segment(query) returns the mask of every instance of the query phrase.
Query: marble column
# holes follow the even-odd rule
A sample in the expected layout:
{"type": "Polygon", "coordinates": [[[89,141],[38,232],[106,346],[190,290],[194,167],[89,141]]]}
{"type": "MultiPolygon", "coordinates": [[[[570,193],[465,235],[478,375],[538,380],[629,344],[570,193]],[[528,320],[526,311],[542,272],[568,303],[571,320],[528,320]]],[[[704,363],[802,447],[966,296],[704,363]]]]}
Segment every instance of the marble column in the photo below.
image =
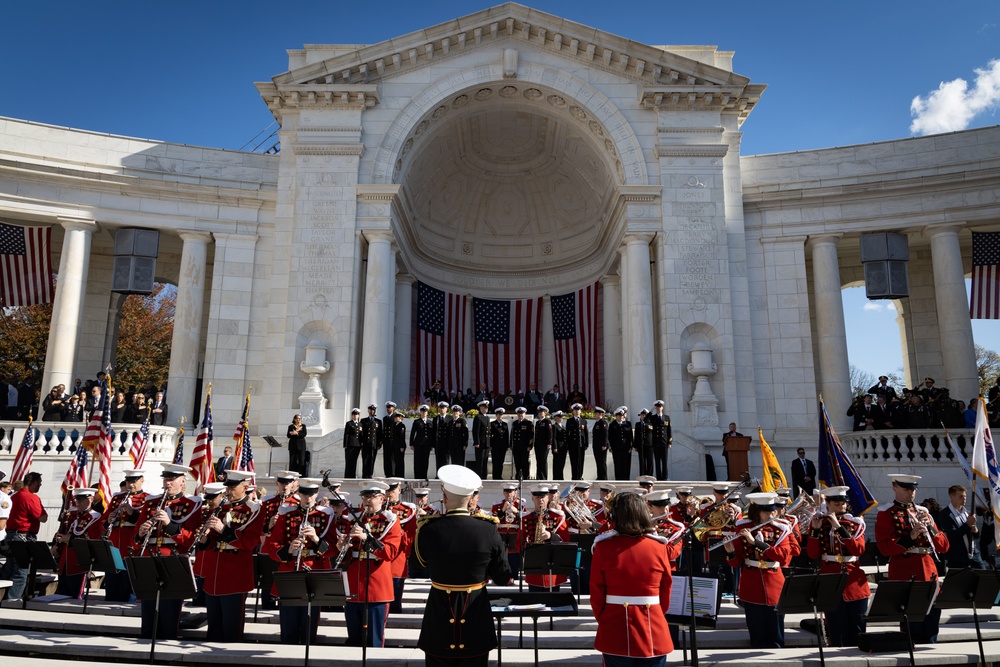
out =
{"type": "MultiPolygon", "coordinates": [[[[550,295],[544,295],[542,305],[540,355],[540,377],[538,383],[538,389],[543,395],[548,392],[556,381],[557,372],[556,367],[555,349],[551,303],[550,295]]],[[[560,390],[566,392],[565,387],[560,390]]]]}
{"type": "Polygon", "coordinates": [[[615,403],[602,406],[610,412],[624,400],[624,377],[622,367],[622,342],[620,278],[617,274],[608,274],[601,279],[603,286],[604,367],[606,404],[609,400],[615,403]]]}
{"type": "Polygon", "coordinates": [[[624,370],[625,400],[630,409],[630,415],[633,420],[637,418],[638,406],[648,406],[656,399],[655,390],[654,346],[652,308],[652,288],[650,274],[650,253],[649,244],[652,239],[652,234],[629,234],[625,239],[627,260],[623,279],[625,286],[623,290],[626,300],[623,307],[622,332],[623,355],[625,360],[624,370]]]}
{"type": "Polygon", "coordinates": [[[815,315],[819,363],[820,389],[830,418],[838,430],[850,429],[850,419],[845,415],[852,399],[845,320],[844,316],[837,246],[840,238],[839,234],[810,238],[807,244],[811,247],[814,290],[813,311],[815,315]]]}
{"type": "MultiPolygon", "coordinates": [[[[963,400],[978,395],[979,387],[976,359],[961,251],[958,236],[961,226],[949,225],[927,229],[930,238],[938,324],[945,376],[943,384],[938,377],[936,386],[949,388],[952,399],[963,400]]],[[[924,379],[918,376],[914,382],[919,383],[924,379]]]]}
{"type": "Polygon", "coordinates": [[[393,400],[403,407],[408,406],[419,392],[411,392],[410,382],[412,327],[412,298],[414,279],[411,275],[404,273],[398,273],[396,277],[395,324],[395,335],[393,361],[393,400]]]}
{"type": "Polygon", "coordinates": [[[121,316],[121,307],[123,302],[127,295],[120,293],[111,293],[110,298],[106,328],[105,346],[102,355],[102,369],[107,368],[109,365],[114,366],[121,316]]]}
{"type": "Polygon", "coordinates": [[[183,230],[179,235],[183,242],[176,301],[168,376],[169,424],[178,425],[182,416],[189,425],[194,414],[199,362],[203,338],[202,324],[206,282],[207,248],[211,238],[210,234],[183,230]]]}
{"type": "MultiPolygon", "coordinates": [[[[63,384],[68,388],[73,386],[75,360],[80,336],[83,310],[86,293],[92,237],[97,227],[95,221],[60,219],[64,234],[57,279],[52,306],[52,312],[41,391],[42,398],[56,385],[63,384]]],[[[99,369],[92,369],[91,375],[99,369]]]]}
{"type": "Polygon", "coordinates": [[[388,231],[365,231],[364,236],[368,243],[368,257],[366,278],[360,377],[359,405],[363,408],[372,403],[381,406],[389,399],[391,370],[389,364],[392,357],[389,353],[393,340],[393,328],[391,318],[395,293],[395,262],[391,245],[392,233],[388,231]]]}

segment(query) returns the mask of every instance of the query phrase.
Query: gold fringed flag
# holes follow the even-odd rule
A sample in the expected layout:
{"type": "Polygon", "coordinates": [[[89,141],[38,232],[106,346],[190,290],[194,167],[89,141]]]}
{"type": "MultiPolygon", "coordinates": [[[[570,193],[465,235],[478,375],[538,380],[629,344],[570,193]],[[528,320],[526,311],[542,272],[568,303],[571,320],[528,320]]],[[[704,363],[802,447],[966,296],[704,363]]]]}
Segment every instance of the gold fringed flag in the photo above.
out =
{"type": "Polygon", "coordinates": [[[785,476],[775,455],[765,439],[759,427],[758,432],[762,458],[763,472],[761,480],[761,491],[766,492],[773,492],[779,488],[787,488],[787,484],[785,476]]]}

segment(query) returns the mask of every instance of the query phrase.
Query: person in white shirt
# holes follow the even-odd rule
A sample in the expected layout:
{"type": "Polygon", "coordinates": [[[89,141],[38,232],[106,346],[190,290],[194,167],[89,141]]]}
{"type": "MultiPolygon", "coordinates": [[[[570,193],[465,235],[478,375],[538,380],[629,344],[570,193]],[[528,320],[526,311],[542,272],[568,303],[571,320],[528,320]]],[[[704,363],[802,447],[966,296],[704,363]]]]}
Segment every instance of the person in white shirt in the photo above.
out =
{"type": "MultiPolygon", "coordinates": [[[[6,525],[11,509],[11,499],[9,495],[11,487],[8,482],[0,483],[0,544],[6,539],[6,525]]],[[[0,470],[0,480],[3,480],[6,475],[0,470]]]]}

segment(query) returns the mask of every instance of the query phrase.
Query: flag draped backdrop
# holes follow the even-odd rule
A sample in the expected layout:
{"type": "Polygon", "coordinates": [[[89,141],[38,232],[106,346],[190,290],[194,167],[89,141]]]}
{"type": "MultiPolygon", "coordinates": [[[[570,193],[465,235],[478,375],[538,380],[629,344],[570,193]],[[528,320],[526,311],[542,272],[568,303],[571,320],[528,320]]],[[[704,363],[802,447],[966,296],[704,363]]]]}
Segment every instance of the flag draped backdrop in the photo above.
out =
{"type": "Polygon", "coordinates": [[[421,282],[418,286],[417,347],[417,381],[416,394],[420,395],[435,381],[441,381],[443,389],[449,392],[463,390],[465,323],[465,295],[447,293],[421,282]]]}
{"type": "Polygon", "coordinates": [[[26,306],[52,302],[53,292],[50,252],[51,242],[51,227],[23,227],[0,223],[0,306],[26,306]]]}
{"type": "Polygon", "coordinates": [[[1000,232],[982,233],[972,232],[973,248],[973,264],[970,303],[970,316],[975,319],[1000,319],[1000,232]]]}
{"type": "Polygon", "coordinates": [[[569,394],[574,384],[578,384],[591,406],[601,404],[598,334],[598,293],[599,283],[595,283],[572,293],[551,297],[551,304],[555,345],[557,381],[565,394],[569,394]]]}
{"type": "Polygon", "coordinates": [[[509,394],[526,391],[531,383],[538,383],[540,357],[542,298],[505,301],[475,298],[473,307],[475,338],[475,390],[483,383],[493,393],[509,394]]]}

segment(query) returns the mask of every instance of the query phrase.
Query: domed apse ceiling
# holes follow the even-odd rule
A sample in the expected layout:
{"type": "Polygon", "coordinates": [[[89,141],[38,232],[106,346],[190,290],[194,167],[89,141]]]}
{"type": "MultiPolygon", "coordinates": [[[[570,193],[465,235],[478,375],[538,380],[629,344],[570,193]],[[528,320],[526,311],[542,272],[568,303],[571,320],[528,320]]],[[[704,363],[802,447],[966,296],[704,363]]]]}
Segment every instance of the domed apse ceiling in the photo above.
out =
{"type": "Polygon", "coordinates": [[[396,177],[401,180],[405,210],[400,231],[403,260],[424,281],[434,279],[420,274],[437,268],[474,277],[520,277],[590,266],[596,271],[607,265],[615,247],[606,242],[608,220],[616,184],[624,181],[615,146],[599,123],[574,102],[538,88],[505,84],[469,90],[440,105],[416,126],[404,145],[396,177]]]}

